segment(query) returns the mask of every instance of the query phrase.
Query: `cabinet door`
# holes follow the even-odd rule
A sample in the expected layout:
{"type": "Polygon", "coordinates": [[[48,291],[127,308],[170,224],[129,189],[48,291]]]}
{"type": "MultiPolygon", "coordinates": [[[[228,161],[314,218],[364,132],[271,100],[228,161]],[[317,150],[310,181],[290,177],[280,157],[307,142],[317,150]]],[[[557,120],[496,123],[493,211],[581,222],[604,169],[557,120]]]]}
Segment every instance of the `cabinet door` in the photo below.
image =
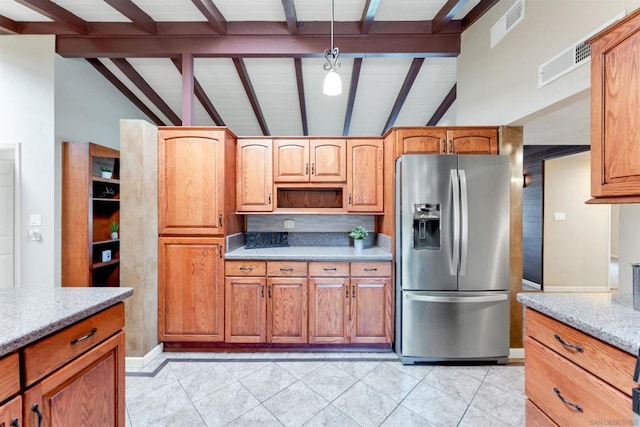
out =
{"type": "Polygon", "coordinates": [[[278,343],[304,343],[308,342],[307,335],[308,324],[307,313],[307,297],[308,291],[307,278],[268,278],[267,283],[267,342],[278,343]]]}
{"type": "Polygon", "coordinates": [[[272,144],[271,140],[238,140],[237,145],[237,164],[236,168],[237,178],[237,210],[241,212],[245,211],[250,212],[269,212],[273,210],[272,196],[273,186],[272,153],[272,144]]]}
{"type": "Polygon", "coordinates": [[[448,152],[458,154],[498,154],[498,144],[497,129],[456,129],[454,130],[447,130],[448,152]]]}
{"type": "Polygon", "coordinates": [[[351,278],[350,322],[350,341],[356,343],[392,343],[393,314],[390,278],[351,278]]]}
{"type": "Polygon", "coordinates": [[[22,396],[16,396],[16,397],[2,405],[0,405],[0,427],[17,427],[25,425],[22,421],[22,396]]]}
{"type": "Polygon", "coordinates": [[[222,234],[223,195],[224,163],[223,132],[187,129],[185,130],[160,130],[158,151],[159,201],[159,234],[208,235],[222,234]]]}
{"type": "Polygon", "coordinates": [[[274,156],[273,160],[274,168],[274,182],[309,182],[309,140],[303,140],[274,140],[273,144],[274,148],[274,156]]]}
{"type": "Polygon", "coordinates": [[[159,238],[159,275],[158,280],[159,292],[158,309],[159,339],[163,341],[200,341],[215,342],[224,340],[224,301],[223,238],[159,238]]]}
{"type": "Polygon", "coordinates": [[[403,154],[442,154],[446,153],[446,130],[441,128],[424,128],[420,129],[404,129],[398,130],[396,141],[400,144],[403,154]]]}
{"type": "Polygon", "coordinates": [[[382,212],[383,208],[383,144],[382,140],[349,140],[347,146],[347,210],[350,212],[382,212]]]}
{"type": "Polygon", "coordinates": [[[225,281],[225,299],[227,309],[225,315],[225,341],[232,343],[261,343],[266,342],[266,279],[262,277],[227,277],[225,281]]]}
{"type": "Polygon", "coordinates": [[[120,332],[96,347],[64,366],[30,388],[23,395],[24,426],[38,426],[38,416],[33,407],[37,404],[37,410],[42,416],[44,426],[125,426],[125,383],[124,374],[125,336],[124,332],[120,332]]]}
{"type": "Polygon", "coordinates": [[[309,278],[309,343],[348,343],[348,332],[347,328],[348,322],[349,284],[349,279],[345,278],[309,278]]]}
{"type": "Polygon", "coordinates": [[[310,157],[311,169],[310,182],[342,182],[346,181],[346,140],[310,140],[310,157]]]}

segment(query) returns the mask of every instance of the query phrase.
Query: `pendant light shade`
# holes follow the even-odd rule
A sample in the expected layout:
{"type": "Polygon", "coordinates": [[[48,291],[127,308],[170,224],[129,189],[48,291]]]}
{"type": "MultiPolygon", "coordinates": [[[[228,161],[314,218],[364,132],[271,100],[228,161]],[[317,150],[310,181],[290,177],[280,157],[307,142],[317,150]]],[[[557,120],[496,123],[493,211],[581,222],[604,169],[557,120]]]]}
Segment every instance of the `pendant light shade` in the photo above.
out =
{"type": "Polygon", "coordinates": [[[336,96],[342,94],[342,85],[340,76],[335,69],[330,69],[326,76],[324,80],[323,91],[324,94],[330,96],[336,96]]]}
{"type": "Polygon", "coordinates": [[[323,84],[323,94],[330,96],[336,96],[342,94],[342,85],[340,76],[337,71],[341,64],[338,60],[339,53],[339,49],[334,46],[334,0],[331,0],[331,48],[324,51],[326,62],[323,66],[324,69],[328,71],[323,84]]]}

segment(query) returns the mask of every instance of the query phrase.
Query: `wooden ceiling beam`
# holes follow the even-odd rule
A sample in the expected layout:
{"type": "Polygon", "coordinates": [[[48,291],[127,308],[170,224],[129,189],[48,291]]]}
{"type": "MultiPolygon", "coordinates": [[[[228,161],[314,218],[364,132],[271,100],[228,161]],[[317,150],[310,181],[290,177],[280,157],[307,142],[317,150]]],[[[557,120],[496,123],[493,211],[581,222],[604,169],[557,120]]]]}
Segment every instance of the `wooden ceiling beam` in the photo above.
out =
{"type": "Polygon", "coordinates": [[[215,5],[212,0],[192,0],[192,3],[197,7],[200,12],[208,21],[210,26],[213,30],[219,34],[227,34],[227,28],[228,24],[226,20],[222,14],[219,10],[215,5]]]}
{"type": "Polygon", "coordinates": [[[126,59],[118,58],[116,59],[110,59],[125,75],[156,107],[159,110],[170,120],[173,125],[178,126],[182,126],[182,121],[171,109],[157,93],[134,68],[126,59]]]}
{"type": "Polygon", "coordinates": [[[58,23],[70,28],[77,33],[84,34],[88,34],[89,30],[89,26],[87,22],[59,5],[49,0],[15,0],[16,2],[33,10],[49,18],[58,23]]]}
{"type": "Polygon", "coordinates": [[[432,116],[427,123],[426,126],[436,126],[441,119],[455,101],[457,97],[457,84],[454,84],[452,88],[443,100],[432,116]]]}
{"type": "Polygon", "coordinates": [[[299,103],[303,133],[304,136],[308,136],[308,126],[304,88],[303,74],[302,67],[301,58],[294,58],[294,62],[298,94],[299,103]]]}
{"type": "Polygon", "coordinates": [[[297,29],[298,25],[294,1],[292,0],[282,0],[283,7],[285,14],[286,19],[287,27],[289,34],[293,35],[297,34],[297,29]]]}
{"type": "Polygon", "coordinates": [[[86,61],[89,63],[99,72],[131,102],[139,109],[153,122],[158,126],[165,126],[166,124],[151,110],[122,82],[97,58],[86,58],[86,61]]]}
{"type": "Polygon", "coordinates": [[[354,60],[351,77],[350,87],[347,106],[345,115],[345,119],[343,129],[343,136],[348,136],[350,129],[350,125],[353,113],[355,103],[355,99],[359,82],[360,72],[361,72],[362,58],[355,58],[354,60]]]}
{"type": "Polygon", "coordinates": [[[402,86],[399,92],[386,123],[381,134],[383,135],[394,125],[410,91],[424,62],[424,58],[415,58],[412,63],[408,71],[402,86]]]}
{"type": "Polygon", "coordinates": [[[448,0],[442,8],[437,13],[432,21],[432,33],[438,33],[444,29],[450,21],[451,22],[459,10],[466,4],[468,0],[448,0]]]}
{"type": "Polygon", "coordinates": [[[380,4],[380,0],[367,0],[364,8],[363,13],[361,20],[361,34],[369,34],[369,33],[374,22],[374,19],[380,4]]]}
{"type": "Polygon", "coordinates": [[[108,4],[124,16],[131,20],[134,25],[147,33],[154,35],[158,34],[157,24],[152,17],[146,13],[134,3],[130,0],[103,0],[108,4]]]}
{"type": "MultiPolygon", "coordinates": [[[[218,126],[226,126],[224,122],[215,107],[198,81],[194,76],[194,90],[196,98],[198,99],[203,107],[207,112],[214,123],[218,126]]],[[[172,61],[180,73],[182,74],[182,61],[176,58],[172,58],[172,61]]]]}
{"type": "Polygon", "coordinates": [[[4,16],[0,15],[0,34],[14,35],[20,33],[20,27],[19,23],[11,19],[4,16]]]}
{"type": "Polygon", "coordinates": [[[264,136],[269,136],[270,134],[266,122],[253,87],[244,62],[241,58],[233,58],[233,62],[251,105],[264,136]]]}
{"type": "Polygon", "coordinates": [[[500,1],[498,0],[481,0],[461,21],[461,30],[463,31],[470,27],[474,23],[479,19],[494,6],[500,1]]]}
{"type": "MultiPolygon", "coordinates": [[[[326,47],[326,35],[313,37],[307,36],[234,36],[200,37],[195,36],[179,37],[158,37],[154,36],[134,37],[113,37],[91,36],[79,37],[58,35],[56,39],[56,52],[64,57],[177,57],[184,53],[189,53],[197,57],[321,57],[326,47]]],[[[406,57],[457,56],[460,51],[460,34],[441,34],[439,35],[365,36],[341,36],[336,44],[340,47],[341,57],[406,57]]]]}

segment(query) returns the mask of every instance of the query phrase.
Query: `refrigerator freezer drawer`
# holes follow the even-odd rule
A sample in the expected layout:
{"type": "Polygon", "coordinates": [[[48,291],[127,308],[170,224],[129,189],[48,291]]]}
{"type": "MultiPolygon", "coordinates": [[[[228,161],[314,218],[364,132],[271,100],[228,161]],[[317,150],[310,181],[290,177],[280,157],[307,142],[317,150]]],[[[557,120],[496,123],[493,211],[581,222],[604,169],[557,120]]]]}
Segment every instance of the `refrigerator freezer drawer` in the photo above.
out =
{"type": "Polygon", "coordinates": [[[509,292],[434,292],[402,291],[402,328],[401,353],[403,358],[416,358],[426,361],[500,359],[507,358],[509,350],[509,292]]]}

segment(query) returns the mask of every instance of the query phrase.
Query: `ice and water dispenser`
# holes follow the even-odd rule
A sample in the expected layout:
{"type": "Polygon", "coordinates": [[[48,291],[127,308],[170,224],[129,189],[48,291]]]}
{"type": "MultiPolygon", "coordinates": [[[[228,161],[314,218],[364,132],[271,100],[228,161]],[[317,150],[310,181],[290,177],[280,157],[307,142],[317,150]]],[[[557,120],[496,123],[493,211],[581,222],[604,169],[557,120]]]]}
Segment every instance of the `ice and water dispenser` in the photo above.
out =
{"type": "Polygon", "coordinates": [[[441,246],[440,207],[440,203],[422,203],[413,205],[413,249],[420,250],[439,250],[441,246]]]}

